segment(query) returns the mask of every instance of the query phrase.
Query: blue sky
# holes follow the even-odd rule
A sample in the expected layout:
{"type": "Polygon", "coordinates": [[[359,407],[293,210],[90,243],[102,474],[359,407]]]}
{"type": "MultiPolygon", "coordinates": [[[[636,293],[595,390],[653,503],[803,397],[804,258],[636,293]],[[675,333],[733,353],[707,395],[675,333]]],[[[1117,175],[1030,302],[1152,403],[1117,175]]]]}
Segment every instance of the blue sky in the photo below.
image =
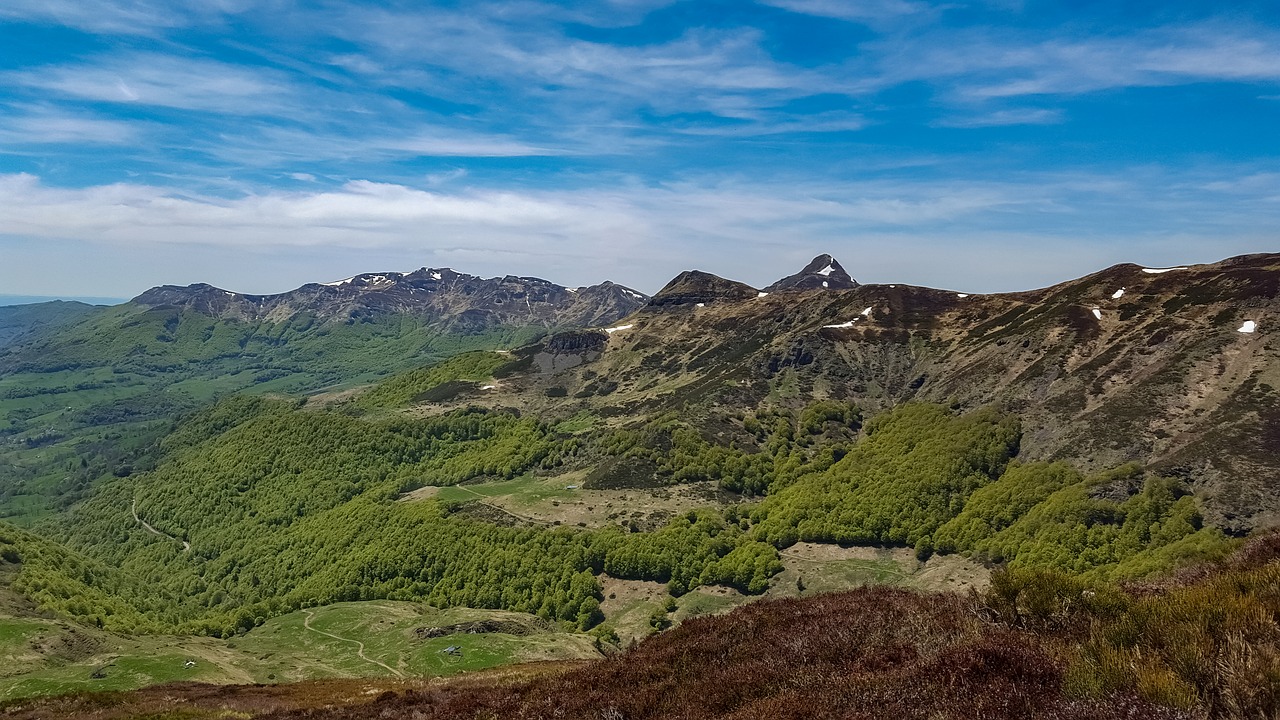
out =
{"type": "Polygon", "coordinates": [[[863,282],[907,282],[981,292],[1035,288],[1125,261],[1162,265],[1208,262],[1244,252],[1280,251],[1280,11],[1270,2],[1085,2],[870,0],[644,0],[361,3],[227,0],[6,0],[0,7],[0,293],[130,296],[154,284],[207,281],[240,292],[274,292],[366,271],[448,266],[485,276],[527,273],[573,286],[611,279],[651,293],[682,269],[697,268],[763,286],[820,253],[831,252],[863,282]]]}

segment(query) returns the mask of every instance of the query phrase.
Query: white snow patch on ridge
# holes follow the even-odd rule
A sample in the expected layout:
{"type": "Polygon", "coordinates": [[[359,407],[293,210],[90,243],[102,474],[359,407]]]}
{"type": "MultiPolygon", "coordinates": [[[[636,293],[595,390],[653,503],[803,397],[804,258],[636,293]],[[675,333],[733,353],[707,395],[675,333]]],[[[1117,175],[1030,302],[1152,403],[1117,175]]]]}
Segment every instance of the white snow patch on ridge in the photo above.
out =
{"type": "Polygon", "coordinates": [[[630,329],[635,326],[632,324],[627,324],[610,328],[606,328],[605,331],[607,333],[612,334],[616,332],[630,329]]]}
{"type": "Polygon", "coordinates": [[[1245,320],[1242,325],[1237,331],[1241,333],[1253,333],[1256,331],[1257,323],[1251,320],[1245,320]]]}
{"type": "Polygon", "coordinates": [[[871,313],[873,308],[871,307],[866,307],[860,314],[865,317],[869,317],[871,313]]]}
{"type": "Polygon", "coordinates": [[[1172,267],[1168,268],[1143,268],[1142,272],[1149,274],[1161,274],[1173,271],[1186,270],[1186,267],[1172,267]]]}
{"type": "Polygon", "coordinates": [[[961,299],[969,297],[969,295],[965,293],[957,293],[956,296],[957,298],[961,298],[961,299]]]}
{"type": "Polygon", "coordinates": [[[853,327],[855,320],[850,320],[843,323],[838,324],[824,325],[823,328],[844,329],[853,327]]]}
{"type": "Polygon", "coordinates": [[[1113,293],[1111,296],[1112,299],[1118,299],[1122,297],[1125,293],[1125,288],[1122,287],[1113,293]]]}
{"type": "Polygon", "coordinates": [[[698,303],[697,302],[696,307],[701,308],[705,307],[705,303],[698,303]]]}
{"type": "Polygon", "coordinates": [[[759,291],[756,297],[761,298],[765,297],[769,295],[769,293],[761,291],[759,291]]]}
{"type": "Polygon", "coordinates": [[[827,266],[820,270],[816,271],[816,273],[825,277],[830,275],[834,270],[833,265],[829,263],[827,266]]]}
{"type": "Polygon", "coordinates": [[[1102,314],[1100,309],[1096,307],[1092,308],[1092,313],[1096,319],[1101,320],[1102,318],[1102,314]]]}
{"type": "Polygon", "coordinates": [[[430,277],[434,280],[442,280],[442,274],[438,272],[430,272],[430,277]]]}
{"type": "Polygon", "coordinates": [[[351,283],[355,279],[354,276],[341,280],[327,283],[323,283],[323,285],[332,287],[339,286],[351,283]]]}

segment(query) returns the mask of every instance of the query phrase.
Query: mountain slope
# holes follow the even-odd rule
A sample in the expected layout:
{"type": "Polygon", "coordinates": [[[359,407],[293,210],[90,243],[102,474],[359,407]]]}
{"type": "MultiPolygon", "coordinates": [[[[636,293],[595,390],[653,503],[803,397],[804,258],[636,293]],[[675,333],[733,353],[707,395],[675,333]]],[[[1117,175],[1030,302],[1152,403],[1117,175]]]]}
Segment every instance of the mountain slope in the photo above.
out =
{"type": "Polygon", "coordinates": [[[504,380],[498,391],[471,401],[568,416],[585,410],[612,417],[679,410],[703,421],[708,434],[730,433],[717,419],[767,402],[798,407],[811,399],[845,399],[873,412],[911,400],[945,402],[961,408],[995,404],[1019,414],[1028,431],[1021,448],[1028,459],[1068,459],[1093,470],[1135,460],[1181,477],[1197,492],[1212,523],[1236,532],[1280,522],[1280,360],[1280,342],[1272,329],[1280,325],[1280,256],[1270,253],[1166,271],[1125,264],[1043,290],[979,296],[907,285],[864,285],[842,291],[818,290],[751,296],[730,281],[702,281],[690,290],[687,273],[589,350],[564,351],[555,339],[528,351],[530,370],[504,380]]]}
{"type": "Polygon", "coordinates": [[[610,282],[571,290],[537,278],[508,277],[484,279],[446,269],[424,269],[410,273],[367,274],[329,285],[313,283],[280,295],[241,295],[207,285],[154,287],[128,303],[103,309],[64,303],[0,309],[0,469],[7,481],[0,486],[0,514],[25,524],[79,499],[97,479],[130,472],[137,463],[127,457],[154,442],[174,417],[232,392],[304,394],[335,386],[350,387],[466,352],[520,346],[537,340],[552,329],[607,324],[641,307],[648,297],[610,282]]]}

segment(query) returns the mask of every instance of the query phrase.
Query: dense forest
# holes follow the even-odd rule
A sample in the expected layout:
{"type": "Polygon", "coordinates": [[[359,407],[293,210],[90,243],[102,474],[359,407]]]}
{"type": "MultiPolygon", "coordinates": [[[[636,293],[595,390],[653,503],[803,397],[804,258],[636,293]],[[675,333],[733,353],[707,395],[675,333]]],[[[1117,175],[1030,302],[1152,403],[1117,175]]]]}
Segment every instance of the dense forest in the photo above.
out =
{"type": "Polygon", "coordinates": [[[858,407],[824,400],[796,409],[776,407],[722,418],[732,440],[718,443],[680,416],[667,415],[583,433],[509,411],[466,407],[426,418],[394,411],[442,384],[484,381],[509,360],[498,353],[474,353],[388,380],[351,402],[313,408],[301,401],[235,396],[187,418],[153,450],[156,467],[117,478],[36,534],[5,528],[5,559],[23,564],[15,586],[46,608],[118,631],[229,635],[296,608],[349,600],[385,598],[528,612],[586,629],[600,622],[600,575],[664,582],[675,596],[700,585],[721,584],[758,594],[781,569],[777,550],[801,540],[908,545],[919,553],[964,552],[990,561],[1114,577],[1134,577],[1226,552],[1232,544],[1217,531],[1201,527],[1193,501],[1176,484],[1129,466],[1088,478],[1064,464],[1021,464],[1016,458],[1021,429],[1014,417],[987,408],[963,414],[936,405],[908,404],[864,422],[858,407]],[[500,526],[472,518],[450,502],[400,502],[404,493],[426,485],[449,485],[602,467],[639,469],[660,484],[712,479],[744,500],[721,510],[683,513],[647,533],[619,524],[596,529],[500,526]]]}

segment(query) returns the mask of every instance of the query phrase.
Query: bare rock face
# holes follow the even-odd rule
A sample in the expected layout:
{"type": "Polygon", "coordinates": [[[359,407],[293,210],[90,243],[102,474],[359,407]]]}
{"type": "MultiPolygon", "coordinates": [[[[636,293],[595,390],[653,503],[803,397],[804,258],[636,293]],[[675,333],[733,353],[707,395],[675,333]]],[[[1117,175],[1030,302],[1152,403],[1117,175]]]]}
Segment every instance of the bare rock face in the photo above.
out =
{"type": "Polygon", "coordinates": [[[487,279],[447,269],[423,268],[410,273],[367,273],[331,283],[310,283],[290,292],[273,295],[249,295],[235,293],[205,284],[156,287],[141,294],[132,302],[150,308],[188,309],[212,317],[251,321],[285,322],[303,313],[322,321],[358,319],[381,314],[414,316],[451,332],[474,333],[501,326],[590,327],[613,323],[643,306],[650,299],[644,294],[611,282],[579,288],[567,288],[539,278],[514,276],[487,279]]]}
{"type": "Polygon", "coordinates": [[[600,352],[604,350],[609,336],[604,331],[569,331],[557,333],[545,341],[545,348],[548,353],[558,354],[600,352]]]}
{"type": "Polygon", "coordinates": [[[759,293],[756,289],[746,284],[730,280],[708,273],[696,270],[684,271],[671,281],[650,300],[649,305],[653,307],[667,307],[725,302],[735,302],[756,297],[759,293]]]}
{"type": "Polygon", "coordinates": [[[859,284],[851,277],[834,257],[828,254],[823,254],[816,257],[798,273],[784,278],[765,288],[765,292],[796,291],[824,289],[838,290],[855,288],[859,284]]]}

